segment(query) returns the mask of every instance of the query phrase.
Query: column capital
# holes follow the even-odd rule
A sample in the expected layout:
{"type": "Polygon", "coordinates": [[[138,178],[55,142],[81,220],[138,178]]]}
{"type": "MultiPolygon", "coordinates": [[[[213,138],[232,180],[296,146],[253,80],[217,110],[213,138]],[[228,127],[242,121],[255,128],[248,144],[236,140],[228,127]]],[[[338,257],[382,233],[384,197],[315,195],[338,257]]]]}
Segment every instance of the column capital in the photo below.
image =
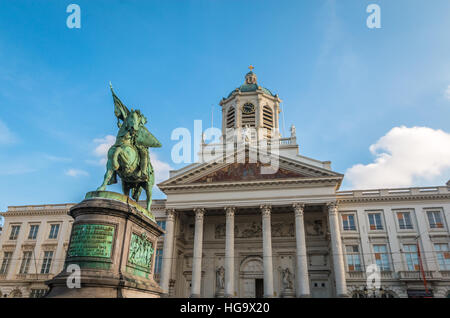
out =
{"type": "Polygon", "coordinates": [[[260,206],[260,207],[262,214],[262,216],[270,216],[271,212],[271,205],[267,204],[263,205],[260,206]]]}
{"type": "Polygon", "coordinates": [[[203,219],[205,211],[205,209],[203,208],[195,208],[194,210],[196,219],[198,220],[203,219]]]}
{"type": "Polygon", "coordinates": [[[328,202],[327,205],[329,214],[332,215],[337,214],[338,208],[337,202],[333,202],[335,201],[331,202],[328,202]]]}
{"type": "Polygon", "coordinates": [[[300,202],[296,202],[292,205],[294,209],[294,211],[296,216],[303,216],[305,204],[300,202]]]}
{"type": "Polygon", "coordinates": [[[227,217],[231,217],[234,216],[236,209],[236,207],[232,206],[227,206],[229,207],[225,207],[224,210],[226,211],[226,215],[227,217]]]}
{"type": "Polygon", "coordinates": [[[166,209],[165,213],[166,215],[166,220],[174,221],[176,214],[176,213],[175,209],[171,208],[172,209],[166,209]]]}

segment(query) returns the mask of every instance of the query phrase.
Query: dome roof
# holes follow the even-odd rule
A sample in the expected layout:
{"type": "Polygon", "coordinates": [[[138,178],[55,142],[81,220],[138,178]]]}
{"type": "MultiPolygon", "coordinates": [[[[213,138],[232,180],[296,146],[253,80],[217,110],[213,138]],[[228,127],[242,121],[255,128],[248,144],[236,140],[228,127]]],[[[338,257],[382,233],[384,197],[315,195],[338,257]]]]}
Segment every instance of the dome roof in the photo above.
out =
{"type": "Polygon", "coordinates": [[[258,89],[262,90],[265,94],[267,94],[271,96],[276,96],[268,89],[257,85],[257,78],[255,74],[251,71],[246,74],[244,84],[232,91],[227,97],[228,99],[235,91],[246,92],[252,92],[257,90],[258,89]]]}

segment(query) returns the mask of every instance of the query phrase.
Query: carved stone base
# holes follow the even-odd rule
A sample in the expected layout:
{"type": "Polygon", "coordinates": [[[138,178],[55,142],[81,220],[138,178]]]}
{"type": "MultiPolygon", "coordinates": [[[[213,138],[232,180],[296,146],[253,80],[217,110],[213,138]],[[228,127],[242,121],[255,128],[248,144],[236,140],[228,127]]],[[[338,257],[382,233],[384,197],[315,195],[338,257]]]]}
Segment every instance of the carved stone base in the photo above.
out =
{"type": "Polygon", "coordinates": [[[221,289],[217,291],[215,295],[216,298],[224,298],[225,296],[224,289],[221,289]]]}
{"type": "MultiPolygon", "coordinates": [[[[67,253],[63,271],[46,283],[51,288],[46,297],[54,298],[58,297],[95,298],[117,298],[140,297],[153,298],[160,297],[162,290],[154,280],[153,271],[157,239],[164,232],[154,221],[130,204],[131,199],[124,196],[118,200],[105,197],[92,197],[71,208],[69,213],[74,219],[69,247],[67,253]],[[80,283],[78,289],[76,285],[77,279],[80,283]]],[[[98,192],[98,196],[102,196],[102,192],[98,192]]]]}
{"type": "Polygon", "coordinates": [[[295,292],[293,291],[295,290],[290,289],[286,289],[281,293],[281,297],[284,298],[295,298],[296,296],[295,292]]]}

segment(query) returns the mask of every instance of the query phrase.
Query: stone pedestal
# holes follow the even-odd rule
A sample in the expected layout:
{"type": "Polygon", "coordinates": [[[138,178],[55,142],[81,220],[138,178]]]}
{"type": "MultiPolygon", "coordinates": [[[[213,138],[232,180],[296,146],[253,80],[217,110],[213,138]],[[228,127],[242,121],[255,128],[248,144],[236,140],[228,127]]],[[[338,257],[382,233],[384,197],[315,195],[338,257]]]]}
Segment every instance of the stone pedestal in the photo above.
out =
{"type": "Polygon", "coordinates": [[[286,288],[286,289],[282,291],[281,296],[281,298],[295,298],[296,296],[296,294],[294,290],[289,288],[286,288]]]}
{"type": "Polygon", "coordinates": [[[224,288],[220,289],[216,292],[215,297],[218,298],[224,298],[225,296],[224,289],[222,289],[224,288]]]}
{"type": "Polygon", "coordinates": [[[153,272],[157,239],[164,232],[156,223],[153,216],[134,201],[126,196],[116,193],[105,191],[95,191],[87,194],[85,200],[70,209],[69,213],[74,219],[70,241],[63,271],[46,283],[51,289],[46,297],[69,297],[88,298],[92,297],[117,298],[139,297],[152,298],[160,297],[162,290],[154,280],[153,272]],[[77,286],[77,278],[81,284],[77,286]]]}

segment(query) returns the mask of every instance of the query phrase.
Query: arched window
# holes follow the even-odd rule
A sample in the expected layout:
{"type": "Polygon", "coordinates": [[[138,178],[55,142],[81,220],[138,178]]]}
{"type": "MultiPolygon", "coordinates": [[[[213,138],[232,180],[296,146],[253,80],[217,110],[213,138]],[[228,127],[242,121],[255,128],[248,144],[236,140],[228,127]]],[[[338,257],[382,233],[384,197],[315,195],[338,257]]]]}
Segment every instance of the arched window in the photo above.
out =
{"type": "Polygon", "coordinates": [[[263,107],[263,126],[266,130],[266,137],[270,139],[271,137],[272,130],[274,127],[273,123],[274,123],[273,117],[273,113],[272,109],[268,106],[267,105],[263,107]]]}
{"type": "Polygon", "coordinates": [[[232,105],[228,110],[227,112],[226,119],[226,128],[234,128],[235,122],[235,109],[232,105]]]}

